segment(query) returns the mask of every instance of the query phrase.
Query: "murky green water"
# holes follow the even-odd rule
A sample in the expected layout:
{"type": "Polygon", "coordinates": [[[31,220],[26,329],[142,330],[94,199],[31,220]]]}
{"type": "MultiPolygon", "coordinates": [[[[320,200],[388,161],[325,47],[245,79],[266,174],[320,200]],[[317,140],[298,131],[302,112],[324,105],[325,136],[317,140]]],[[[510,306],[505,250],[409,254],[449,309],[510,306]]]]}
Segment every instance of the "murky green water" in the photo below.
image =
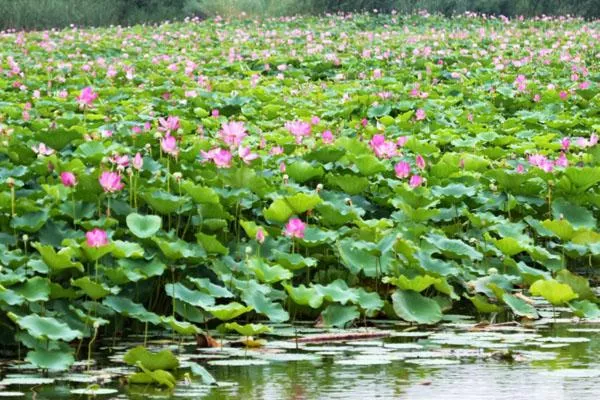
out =
{"type": "MultiPolygon", "coordinates": [[[[472,320],[459,319],[430,330],[418,331],[405,325],[396,326],[380,325],[379,329],[392,331],[392,335],[384,339],[299,345],[297,350],[293,339],[294,329],[284,326],[275,330],[279,336],[270,337],[267,345],[261,349],[245,350],[240,348],[198,349],[190,345],[154,344],[153,349],[168,347],[179,352],[183,368],[188,361],[198,362],[212,373],[221,386],[209,387],[194,378],[187,383],[183,381],[184,367],[180,374],[181,381],[173,391],[150,386],[125,384],[124,374],[132,370],[119,361],[124,351],[137,343],[120,343],[114,354],[103,362],[104,366],[88,373],[84,371],[67,375],[50,376],[55,382],[41,385],[12,384],[1,389],[3,393],[14,391],[25,393],[18,398],[45,399],[85,398],[88,396],[71,394],[72,389],[85,388],[92,380],[104,388],[117,388],[118,393],[96,397],[100,398],[159,399],[170,398],[193,399],[474,399],[600,399],[600,321],[581,323],[567,319],[537,321],[536,326],[498,326],[493,329],[476,330],[472,320]],[[511,350],[513,360],[507,360],[506,350],[511,350]]],[[[20,376],[40,376],[8,365],[1,370],[5,379],[20,376]]],[[[299,326],[300,333],[322,332],[299,326]]]]}

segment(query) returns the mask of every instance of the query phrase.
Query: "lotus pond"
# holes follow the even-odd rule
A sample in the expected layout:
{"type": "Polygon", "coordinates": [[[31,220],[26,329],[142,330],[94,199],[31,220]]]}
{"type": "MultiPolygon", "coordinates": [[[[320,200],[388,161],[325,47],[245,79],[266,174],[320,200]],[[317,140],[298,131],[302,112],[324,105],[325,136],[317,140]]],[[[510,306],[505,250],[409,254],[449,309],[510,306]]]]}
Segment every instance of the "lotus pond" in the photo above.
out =
{"type": "Polygon", "coordinates": [[[3,365],[2,395],[14,391],[33,397],[21,375],[38,376],[34,391],[49,397],[106,395],[209,397],[328,397],[403,396],[429,398],[453,393],[450,383],[466,391],[466,380],[480,377],[481,384],[469,386],[475,396],[512,397],[503,384],[510,381],[532,397],[561,383],[565,398],[589,396],[598,367],[593,357],[600,313],[595,287],[600,248],[597,225],[600,203],[599,22],[567,18],[508,19],[468,14],[450,19],[424,14],[407,16],[364,14],[254,21],[194,20],[150,26],[0,33],[0,316],[3,365]],[[370,340],[298,345],[289,338],[334,330],[341,335],[387,332],[370,340]]]}

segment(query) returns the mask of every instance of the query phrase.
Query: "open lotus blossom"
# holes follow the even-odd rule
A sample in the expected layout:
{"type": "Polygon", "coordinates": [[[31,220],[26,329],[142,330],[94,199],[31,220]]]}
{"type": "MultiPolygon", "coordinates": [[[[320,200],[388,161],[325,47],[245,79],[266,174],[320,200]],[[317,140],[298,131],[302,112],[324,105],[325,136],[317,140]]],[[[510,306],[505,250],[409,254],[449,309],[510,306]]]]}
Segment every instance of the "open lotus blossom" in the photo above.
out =
{"type": "Polygon", "coordinates": [[[552,171],[554,167],[554,163],[551,159],[550,161],[546,156],[539,154],[533,154],[528,157],[528,161],[530,165],[535,166],[545,171],[546,172],[552,172],[552,171]]]}
{"type": "Polygon", "coordinates": [[[419,108],[419,109],[416,110],[415,116],[417,121],[424,120],[426,117],[426,113],[424,109],[419,108]]]}
{"type": "Polygon", "coordinates": [[[407,142],[408,141],[408,137],[406,136],[401,136],[403,137],[399,137],[396,142],[399,147],[403,147],[407,142]]]}
{"type": "Polygon", "coordinates": [[[520,174],[524,173],[525,172],[523,164],[518,164],[516,168],[516,172],[520,174]]]}
{"type": "Polygon", "coordinates": [[[311,124],[301,121],[290,121],[285,124],[285,128],[294,136],[297,144],[301,144],[304,138],[311,135],[311,124]]]}
{"type": "Polygon", "coordinates": [[[231,146],[239,146],[247,135],[246,129],[243,122],[239,122],[231,121],[233,122],[222,123],[222,129],[218,132],[223,142],[231,146]]]}
{"type": "Polygon", "coordinates": [[[180,122],[178,117],[174,116],[169,116],[165,119],[166,118],[159,118],[159,125],[158,130],[169,134],[176,131],[180,128],[180,122]]]}
{"type": "Polygon", "coordinates": [[[256,234],[255,238],[256,240],[259,244],[263,244],[265,240],[265,236],[264,232],[262,228],[258,228],[257,232],[256,230],[256,234]]]}
{"type": "Polygon", "coordinates": [[[563,138],[561,141],[561,146],[562,150],[566,151],[569,150],[570,144],[570,138],[566,137],[568,138],[563,138]]]}
{"type": "Polygon", "coordinates": [[[409,181],[409,185],[411,188],[415,188],[422,185],[423,181],[423,178],[419,175],[412,175],[409,181]]]}
{"type": "Polygon", "coordinates": [[[229,168],[231,165],[232,155],[230,151],[225,149],[218,148],[214,148],[206,152],[201,150],[201,154],[205,161],[213,161],[217,168],[229,168]]]}
{"type": "Polygon", "coordinates": [[[118,173],[110,171],[105,171],[100,175],[99,180],[100,184],[105,192],[109,193],[113,193],[122,189],[123,189],[124,185],[121,181],[121,175],[118,173]]]}
{"type": "Polygon", "coordinates": [[[71,172],[66,171],[61,173],[60,177],[62,184],[66,187],[73,187],[77,185],[77,180],[75,175],[71,172]]]}
{"type": "Polygon", "coordinates": [[[420,155],[417,155],[416,158],[416,166],[420,169],[422,170],[425,169],[426,165],[424,158],[420,155]]]}
{"type": "Polygon", "coordinates": [[[391,141],[386,141],[384,135],[380,134],[375,134],[368,144],[378,158],[390,158],[397,155],[397,146],[395,142],[391,141]]]}
{"type": "Polygon", "coordinates": [[[133,161],[133,168],[134,168],[139,171],[140,170],[142,169],[143,165],[143,159],[140,153],[139,152],[134,156],[133,161]]]}
{"type": "Polygon", "coordinates": [[[87,246],[97,248],[105,246],[109,244],[107,235],[106,231],[96,228],[91,231],[86,232],[86,242],[87,246]]]}
{"type": "Polygon", "coordinates": [[[161,139],[161,148],[165,153],[173,156],[176,157],[179,151],[178,148],[176,139],[168,133],[165,137],[161,139]]]}
{"type": "Polygon", "coordinates": [[[318,125],[320,122],[320,118],[317,116],[313,116],[311,119],[311,124],[314,125],[318,125]]]}
{"type": "Polygon", "coordinates": [[[84,106],[90,107],[94,104],[92,103],[97,99],[98,95],[99,94],[95,93],[91,87],[85,87],[77,98],[77,100],[81,106],[86,107],[84,106]]]}
{"type": "Polygon", "coordinates": [[[46,146],[44,143],[40,143],[36,146],[32,146],[31,148],[33,152],[39,155],[49,156],[55,153],[55,150],[46,146]]]}
{"type": "Polygon", "coordinates": [[[259,156],[255,153],[252,153],[250,147],[246,147],[240,146],[238,149],[238,155],[243,162],[247,164],[249,164],[259,156]]]}
{"type": "Polygon", "coordinates": [[[304,238],[305,231],[306,225],[298,218],[291,218],[285,226],[284,235],[293,238],[304,238]]]}
{"type": "Polygon", "coordinates": [[[402,162],[397,163],[394,168],[397,178],[402,179],[407,178],[410,174],[411,168],[409,163],[405,161],[400,161],[402,162]]]}
{"type": "Polygon", "coordinates": [[[118,170],[122,170],[129,166],[129,157],[128,155],[124,155],[114,154],[110,159],[111,162],[117,165],[118,170]]]}
{"type": "Polygon", "coordinates": [[[325,144],[329,144],[333,143],[334,138],[332,132],[328,130],[327,130],[323,132],[321,136],[322,142],[325,144]]]}
{"type": "Polygon", "coordinates": [[[568,167],[569,163],[569,162],[564,152],[561,152],[559,157],[555,160],[554,165],[558,167],[562,167],[564,168],[568,167]]]}

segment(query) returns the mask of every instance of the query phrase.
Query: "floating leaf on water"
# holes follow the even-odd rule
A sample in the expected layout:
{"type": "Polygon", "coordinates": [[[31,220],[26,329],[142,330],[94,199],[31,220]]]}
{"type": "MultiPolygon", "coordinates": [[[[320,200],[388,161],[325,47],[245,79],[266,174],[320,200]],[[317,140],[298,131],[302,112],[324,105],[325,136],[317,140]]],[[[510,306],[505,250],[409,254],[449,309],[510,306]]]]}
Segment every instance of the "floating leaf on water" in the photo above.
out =
{"type": "Polygon", "coordinates": [[[414,364],[422,366],[438,366],[451,365],[460,364],[460,360],[447,359],[443,359],[429,358],[427,359],[406,359],[405,362],[410,364],[414,364]]]}
{"type": "Polygon", "coordinates": [[[114,394],[119,393],[117,389],[106,388],[96,387],[87,387],[89,388],[77,389],[71,389],[70,392],[72,394],[78,395],[97,396],[101,396],[114,394]]]}
{"type": "Polygon", "coordinates": [[[176,369],[179,365],[179,361],[170,350],[163,350],[156,353],[151,352],[143,346],[139,346],[129,350],[124,356],[123,359],[128,365],[138,365],[139,362],[147,369],[152,371],[161,369],[164,370],[171,370],[176,369]]]}
{"type": "Polygon", "coordinates": [[[268,365],[269,361],[261,359],[230,359],[226,360],[214,360],[208,361],[208,365],[219,366],[230,366],[234,367],[247,366],[261,366],[268,365]]]}
{"type": "Polygon", "coordinates": [[[6,378],[0,381],[0,386],[21,385],[30,386],[46,385],[54,383],[56,379],[50,378],[32,377],[30,376],[24,375],[19,377],[13,376],[9,378],[6,378]]]}

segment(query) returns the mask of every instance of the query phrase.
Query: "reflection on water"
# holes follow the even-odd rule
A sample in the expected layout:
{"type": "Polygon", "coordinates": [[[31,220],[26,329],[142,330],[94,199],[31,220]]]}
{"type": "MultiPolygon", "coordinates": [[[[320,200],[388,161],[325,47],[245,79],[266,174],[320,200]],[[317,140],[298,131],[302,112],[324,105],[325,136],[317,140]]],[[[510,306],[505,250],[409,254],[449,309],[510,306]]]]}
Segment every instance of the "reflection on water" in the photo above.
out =
{"type": "MultiPolygon", "coordinates": [[[[127,386],[123,380],[115,379],[102,387],[118,388],[119,394],[103,398],[155,399],[166,398],[221,400],[272,399],[361,399],[507,399],[550,400],[573,399],[580,400],[600,398],[600,329],[600,325],[567,323],[544,325],[536,330],[510,327],[500,331],[473,332],[463,324],[449,324],[425,337],[392,337],[375,341],[314,345],[305,345],[300,352],[312,355],[317,361],[277,361],[278,354],[293,351],[277,345],[277,341],[266,350],[270,363],[263,365],[239,366],[211,365],[205,361],[219,357],[227,359],[222,353],[185,348],[181,358],[195,361],[204,365],[224,387],[211,388],[194,381],[187,385],[181,384],[174,390],[163,390],[148,386],[127,386]]],[[[70,389],[86,387],[82,384],[59,381],[53,384],[35,387],[12,385],[3,390],[24,391],[25,398],[36,399],[85,398],[69,394],[70,389]]],[[[234,356],[258,357],[262,351],[239,351],[234,356]]]]}

